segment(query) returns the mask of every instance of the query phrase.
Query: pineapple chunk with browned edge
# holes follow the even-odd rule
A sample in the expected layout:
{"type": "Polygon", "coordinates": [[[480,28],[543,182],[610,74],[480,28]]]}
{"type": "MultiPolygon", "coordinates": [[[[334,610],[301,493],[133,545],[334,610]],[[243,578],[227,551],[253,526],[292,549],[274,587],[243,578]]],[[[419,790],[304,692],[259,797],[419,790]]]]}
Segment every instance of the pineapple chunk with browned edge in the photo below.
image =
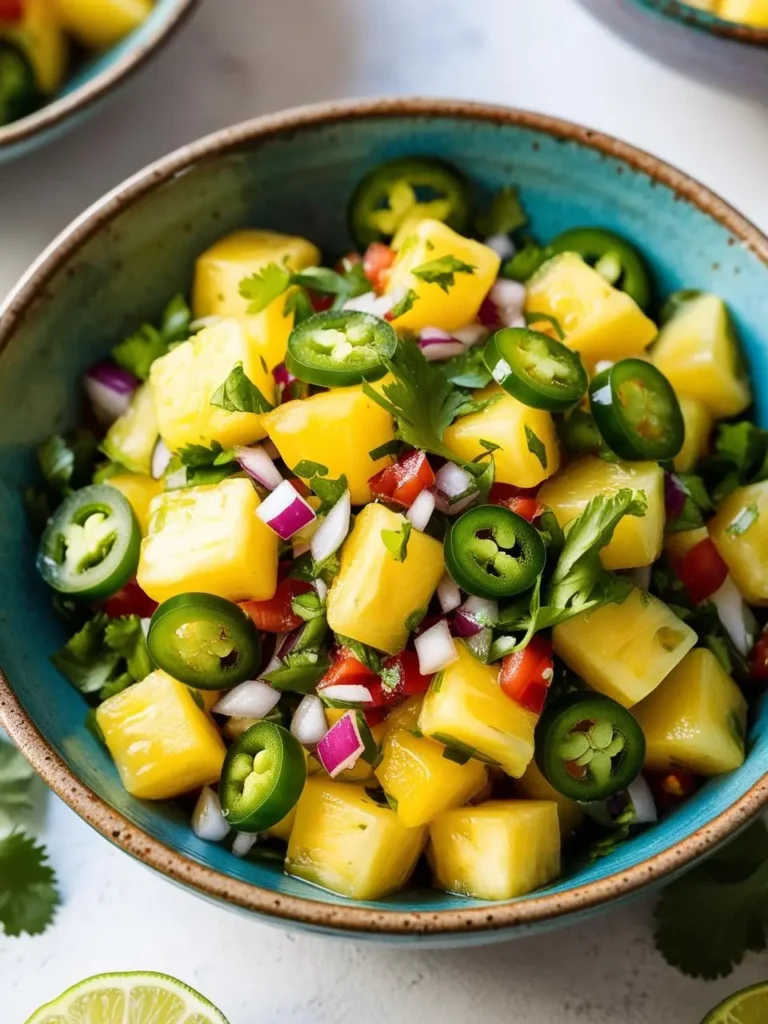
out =
{"type": "Polygon", "coordinates": [[[286,295],[280,295],[258,314],[248,314],[249,301],[240,294],[241,281],[273,264],[295,271],[320,263],[320,252],[312,243],[300,237],[261,230],[240,230],[221,239],[199,257],[196,263],[193,293],[193,311],[196,318],[215,316],[240,318],[263,354],[270,372],[284,360],[289,336],[294,324],[294,313],[285,314],[286,295]]]}
{"type": "Polygon", "coordinates": [[[689,653],[686,657],[649,697],[633,708],[633,713],[643,730],[646,740],[646,770],[664,773],[681,767],[698,775],[711,776],[734,770],[744,764],[747,706],[741,690],[723,668],[716,656],[709,649],[697,648],[689,653]]]}
{"type": "Polygon", "coordinates": [[[751,604],[768,606],[768,480],[737,489],[723,500],[714,519],[709,522],[709,529],[713,540],[721,556],[727,564],[732,578],[745,600],[751,604]]]}
{"type": "Polygon", "coordinates": [[[601,561],[605,567],[612,570],[642,567],[652,564],[661,554],[663,544],[665,517],[664,490],[664,474],[658,464],[652,462],[614,463],[588,455],[571,463],[556,477],[544,485],[538,495],[540,501],[551,508],[561,526],[565,526],[585,509],[590,500],[600,494],[612,496],[624,487],[643,492],[647,503],[645,516],[625,516],[619,523],[610,542],[601,552],[601,561]]]}
{"type": "Polygon", "coordinates": [[[684,395],[678,396],[684,423],[685,433],[683,447],[674,459],[674,464],[676,471],[685,473],[693,471],[697,463],[704,455],[708,448],[713,425],[713,418],[711,412],[699,399],[684,395]]]}
{"type": "Polygon", "coordinates": [[[376,802],[363,786],[332,781],[318,775],[308,779],[296,810],[296,818],[289,840],[285,869],[288,874],[349,898],[361,900],[376,900],[402,887],[411,875],[426,842],[426,828],[406,828],[393,810],[376,802]]]}
{"type": "Polygon", "coordinates": [[[143,535],[147,535],[149,523],[149,511],[152,500],[163,492],[163,484],[161,480],[156,480],[147,474],[129,473],[118,473],[107,478],[104,482],[120,491],[130,504],[138,521],[143,535]]]}
{"type": "Polygon", "coordinates": [[[101,447],[104,453],[113,461],[118,463],[130,472],[150,475],[152,457],[158,438],[158,425],[155,407],[150,387],[144,384],[134,393],[127,411],[112,424],[105,437],[101,447]]]}
{"type": "Polygon", "coordinates": [[[221,736],[209,716],[196,702],[191,690],[159,669],[140,682],[103,702],[96,711],[97,721],[125,788],[131,795],[144,799],[169,799],[218,781],[226,752],[221,736]]]}
{"type": "Polygon", "coordinates": [[[495,800],[482,804],[444,812],[431,824],[428,854],[435,886],[448,892],[485,900],[506,900],[524,895],[552,881],[559,875],[561,867],[561,846],[557,807],[553,801],[515,800],[495,800]]]}
{"type": "MultiPolygon", "coordinates": [[[[657,328],[629,295],[613,287],[595,270],[574,253],[563,253],[547,261],[527,283],[526,312],[531,317],[537,312],[556,319],[565,335],[565,344],[581,353],[586,362],[595,363],[600,360],[616,360],[636,355],[648,346],[657,334],[657,328]]],[[[532,323],[532,327],[546,333],[552,333],[553,329],[546,321],[532,323]]]]}
{"type": "Polygon", "coordinates": [[[553,637],[555,653],[590,687],[612,698],[628,709],[649,695],[693,647],[698,639],[696,633],[659,599],[634,587],[623,603],[610,603],[595,610],[580,614],[555,627],[553,637]]]}
{"type": "Polygon", "coordinates": [[[498,682],[498,667],[481,664],[461,641],[456,641],[457,659],[434,677],[430,689],[425,698],[419,719],[419,727],[424,734],[462,753],[501,768],[510,776],[517,778],[523,775],[534,755],[534,732],[538,717],[504,694],[498,682]]]}
{"type": "Polygon", "coordinates": [[[534,800],[545,800],[554,802],[557,806],[561,834],[565,837],[576,830],[582,823],[584,819],[584,812],[580,804],[575,801],[564,796],[551,786],[538,767],[534,759],[526,770],[523,776],[514,783],[515,791],[523,798],[534,800]]]}

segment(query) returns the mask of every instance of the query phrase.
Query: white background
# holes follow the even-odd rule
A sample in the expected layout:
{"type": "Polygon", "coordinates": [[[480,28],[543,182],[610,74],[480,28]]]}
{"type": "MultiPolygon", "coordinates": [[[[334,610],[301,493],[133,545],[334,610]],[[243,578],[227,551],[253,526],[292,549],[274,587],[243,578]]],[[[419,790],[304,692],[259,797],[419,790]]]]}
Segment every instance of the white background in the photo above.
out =
{"type": "MultiPolygon", "coordinates": [[[[93,121],[45,150],[0,170],[0,297],[59,229],[105,191],[151,160],[204,133],[259,113],[316,100],[388,93],[457,96],[504,102],[566,117],[621,136],[701,178],[768,231],[768,109],[721,94],[658,67],[608,35],[568,0],[207,0],[198,15],[152,66],[93,121]]],[[[768,976],[767,956],[753,956],[729,979],[712,985],[687,980],[665,965],[652,947],[649,902],[543,937],[469,951],[435,952],[355,945],[283,932],[211,906],[154,876],[92,832],[60,804],[51,800],[47,836],[65,900],[54,927],[38,939],[0,940],[0,1022],[21,1024],[38,1004],[85,975],[110,970],[153,969],[177,975],[205,992],[235,1024],[287,1021],[314,1024],[498,1021],[507,1024],[601,1024],[605,1022],[695,1024],[725,993],[768,976]]]]}

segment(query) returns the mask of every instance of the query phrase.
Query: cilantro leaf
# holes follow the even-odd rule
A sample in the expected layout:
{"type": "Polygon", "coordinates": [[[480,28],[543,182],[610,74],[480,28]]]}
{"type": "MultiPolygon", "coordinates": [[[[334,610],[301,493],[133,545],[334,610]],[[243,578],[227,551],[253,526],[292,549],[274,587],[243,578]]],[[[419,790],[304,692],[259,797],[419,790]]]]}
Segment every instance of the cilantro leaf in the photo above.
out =
{"type": "Polygon", "coordinates": [[[426,283],[437,284],[446,294],[455,282],[456,273],[467,274],[475,274],[476,267],[458,259],[452,255],[447,255],[423,264],[412,271],[413,275],[426,283]]]}
{"type": "Polygon", "coordinates": [[[266,267],[241,281],[239,285],[239,295],[249,301],[248,314],[254,314],[260,313],[269,306],[272,302],[286,291],[290,285],[291,273],[288,269],[275,263],[270,263],[266,267]]]}
{"type": "Polygon", "coordinates": [[[111,620],[104,612],[98,612],[58,651],[51,656],[51,663],[84,695],[96,694],[103,700],[148,675],[152,668],[139,616],[133,615],[111,620]]]}
{"type": "Polygon", "coordinates": [[[369,456],[373,462],[390,455],[398,456],[402,447],[402,443],[397,440],[392,440],[383,443],[383,444],[369,451],[369,456]]]}
{"type": "Polygon", "coordinates": [[[311,478],[317,476],[327,476],[329,471],[328,467],[316,462],[309,460],[302,460],[294,467],[293,472],[296,477],[311,478]]]}
{"type": "Polygon", "coordinates": [[[751,504],[741,510],[737,516],[727,528],[725,532],[729,535],[737,537],[742,535],[759,519],[759,510],[756,504],[751,504]]]}
{"type": "Polygon", "coordinates": [[[35,840],[21,832],[15,832],[0,841],[0,921],[7,936],[18,936],[24,933],[35,935],[42,933],[52,920],[55,909],[59,903],[55,874],[47,862],[47,854],[44,848],[36,844],[35,840]]]}
{"type": "Polygon", "coordinates": [[[327,657],[321,656],[318,651],[304,650],[286,656],[279,667],[263,675],[263,679],[275,688],[281,691],[306,694],[314,692],[316,686],[328,670],[330,663],[327,657]]]}
{"type": "Polygon", "coordinates": [[[528,221],[528,217],[519,198],[518,189],[508,185],[495,194],[488,209],[476,218],[476,226],[479,234],[486,238],[500,234],[509,235],[525,226],[528,221]]]}
{"type": "Polygon", "coordinates": [[[97,440],[89,430],[79,430],[65,436],[57,434],[52,436],[38,448],[37,455],[39,467],[47,485],[54,494],[66,495],[90,482],[97,448],[97,440]]]}
{"type": "Polygon", "coordinates": [[[404,315],[412,309],[419,297],[413,289],[408,289],[401,299],[396,302],[387,316],[388,321],[395,320],[404,315]]]}
{"type": "Polygon", "coordinates": [[[382,529],[381,535],[384,544],[396,562],[402,562],[406,560],[408,543],[412,530],[412,525],[409,520],[404,520],[400,530],[394,530],[382,529]]]}
{"type": "Polygon", "coordinates": [[[463,402],[455,409],[454,416],[454,420],[474,413],[481,412],[501,400],[502,394],[495,394],[483,399],[474,398],[470,395],[465,395],[463,402]]]}
{"type": "Polygon", "coordinates": [[[294,326],[297,326],[304,321],[314,315],[314,309],[307,292],[301,288],[291,289],[286,299],[284,307],[284,316],[294,315],[294,326]]]}
{"type": "Polygon", "coordinates": [[[703,480],[700,476],[690,473],[677,473],[669,475],[668,480],[679,485],[686,496],[680,513],[675,517],[669,520],[666,525],[666,532],[678,532],[697,528],[703,525],[708,515],[713,509],[712,503],[703,480]]]}
{"type": "Polygon", "coordinates": [[[164,311],[161,326],[161,334],[167,346],[187,340],[190,336],[190,325],[192,321],[192,315],[189,305],[182,294],[177,294],[169,303],[164,311]]]}
{"type": "Polygon", "coordinates": [[[31,796],[31,789],[36,777],[33,769],[16,748],[6,742],[0,742],[0,834],[5,833],[15,826],[35,808],[31,796]]]}
{"type": "Polygon", "coordinates": [[[320,598],[319,594],[315,590],[311,590],[296,596],[292,599],[291,606],[293,613],[305,621],[309,621],[324,614],[324,605],[320,598]]]}
{"type": "Polygon", "coordinates": [[[525,433],[528,451],[532,453],[538,460],[545,471],[548,465],[547,453],[545,445],[529,426],[525,423],[525,433]]]}
{"type": "Polygon", "coordinates": [[[713,454],[703,460],[698,467],[708,486],[717,504],[739,486],[761,482],[768,479],[768,430],[763,429],[748,421],[742,421],[737,423],[720,425],[715,441],[713,454]]]}
{"type": "Polygon", "coordinates": [[[339,479],[330,479],[318,475],[311,478],[309,484],[317,497],[321,499],[321,504],[317,510],[317,516],[326,515],[341,499],[348,489],[348,481],[344,474],[339,479]]]}
{"type": "Polygon", "coordinates": [[[271,411],[274,407],[265,397],[259,389],[246,375],[243,368],[243,364],[239,362],[234,367],[225,381],[214,393],[210,400],[210,405],[232,412],[250,413],[261,414],[271,411]]]}
{"type": "Polygon", "coordinates": [[[152,672],[152,665],[141,621],[138,615],[127,615],[116,619],[112,619],[107,625],[104,632],[104,641],[109,648],[117,653],[125,660],[128,674],[136,681],[141,681],[152,672]]]}
{"type": "Polygon", "coordinates": [[[381,656],[375,649],[352,638],[338,633],[333,633],[338,646],[345,648],[361,663],[377,674],[381,672],[382,664],[382,660],[381,656]]]}
{"type": "Polygon", "coordinates": [[[306,291],[307,287],[316,293],[335,296],[333,308],[339,309],[350,299],[371,291],[371,286],[360,264],[350,264],[342,274],[325,267],[309,267],[293,272],[272,262],[261,271],[243,280],[239,288],[241,296],[250,300],[249,313],[259,313],[291,287],[298,289],[286,299],[285,313],[297,313],[297,323],[312,315],[313,309],[306,291]]]}
{"type": "Polygon", "coordinates": [[[219,442],[214,441],[209,449],[202,445],[192,444],[182,447],[169,465],[165,480],[166,489],[218,483],[241,470],[232,449],[224,449],[219,442]]]}
{"type": "Polygon", "coordinates": [[[449,382],[461,387],[473,389],[485,388],[492,380],[492,376],[488,370],[483,357],[483,347],[476,345],[461,354],[450,359],[436,364],[449,382]]]}
{"type": "Polygon", "coordinates": [[[187,303],[183,296],[179,294],[173,298],[164,311],[160,329],[146,322],[112,349],[112,357],[119,366],[141,380],[147,380],[153,362],[167,353],[172,345],[187,340],[190,334],[191,312],[187,303]]]}

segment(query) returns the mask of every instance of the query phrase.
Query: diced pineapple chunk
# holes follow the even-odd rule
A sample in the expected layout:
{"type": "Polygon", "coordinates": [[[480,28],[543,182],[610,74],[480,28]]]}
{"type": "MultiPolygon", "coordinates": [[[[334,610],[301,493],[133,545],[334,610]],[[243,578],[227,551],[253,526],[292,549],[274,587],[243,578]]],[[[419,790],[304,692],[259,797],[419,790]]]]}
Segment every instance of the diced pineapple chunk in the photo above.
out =
{"type": "Polygon", "coordinates": [[[389,276],[386,293],[400,298],[412,291],[414,300],[411,308],[392,322],[397,330],[417,331],[429,326],[448,331],[459,329],[475,319],[482,303],[498,275],[500,258],[491,248],[462,236],[440,221],[425,218],[414,225],[413,232],[401,245],[389,276]],[[449,273],[449,277],[437,279],[441,271],[449,273]],[[472,270],[460,270],[461,265],[472,270]]]}
{"type": "Polygon", "coordinates": [[[234,601],[250,599],[266,600],[274,596],[277,584],[278,538],[255,514],[261,500],[249,480],[242,478],[230,478],[214,486],[204,486],[166,492],[153,500],[150,510],[149,534],[143,540],[137,576],[140,586],[154,600],[162,602],[176,595],[189,592],[209,593],[234,601]]]}
{"type": "Polygon", "coordinates": [[[266,434],[262,416],[252,412],[232,412],[211,404],[211,399],[238,363],[242,364],[244,373],[270,404],[275,400],[275,383],[256,344],[239,321],[231,318],[202,331],[153,363],[149,375],[161,436],[172,452],[191,444],[210,446],[214,440],[226,448],[259,440],[266,434]]]}
{"type": "Polygon", "coordinates": [[[768,29],[768,0],[721,0],[718,13],[721,18],[757,28],[768,29]]]}
{"type": "Polygon", "coordinates": [[[445,431],[444,442],[462,460],[469,461],[487,452],[480,441],[487,441],[501,446],[494,453],[495,479],[499,482],[527,488],[536,486],[556,472],[560,464],[560,449],[551,413],[527,407],[496,385],[475,393],[478,399],[497,398],[493,403],[481,411],[460,417],[445,431]]]}
{"type": "Polygon", "coordinates": [[[296,805],[288,814],[276,824],[267,830],[265,834],[271,838],[276,838],[288,844],[295,823],[296,815],[296,805]]]}
{"type": "Polygon", "coordinates": [[[681,306],[679,313],[662,328],[653,351],[653,362],[666,376],[678,394],[696,398],[704,404],[715,418],[733,417],[743,411],[751,403],[751,393],[734,327],[725,303],[716,295],[703,295],[681,306]]]}
{"type": "Polygon", "coordinates": [[[713,540],[720,554],[728,566],[731,575],[737,587],[747,602],[758,605],[768,605],[768,481],[759,483],[737,489],[722,502],[714,519],[709,522],[709,529],[713,540]]]}
{"type": "Polygon", "coordinates": [[[419,720],[419,728],[427,736],[487,763],[501,767],[507,774],[516,778],[521,777],[532,760],[534,752],[534,731],[538,717],[504,694],[498,682],[498,667],[483,664],[475,658],[463,642],[456,641],[458,659],[436,675],[424,700],[419,720]]]}
{"type": "Polygon", "coordinates": [[[747,704],[738,686],[724,670],[715,655],[707,649],[697,648],[689,653],[686,657],[649,697],[633,708],[633,713],[643,730],[646,740],[646,768],[651,771],[665,772],[678,768],[688,769],[698,775],[711,776],[734,770],[744,763],[747,704]]]}
{"type": "Polygon", "coordinates": [[[589,686],[629,708],[642,700],[655,689],[696,643],[697,634],[660,600],[635,588],[622,604],[613,603],[576,616],[554,628],[553,636],[555,652],[589,686]]]}
{"type": "Polygon", "coordinates": [[[552,881],[560,874],[560,836],[556,803],[549,801],[496,801],[444,812],[431,824],[428,856],[432,867],[434,884],[445,891],[483,900],[505,900],[524,895],[552,881]]]}
{"type": "Polygon", "coordinates": [[[664,544],[664,549],[669,558],[676,560],[682,560],[688,552],[698,544],[710,536],[706,526],[693,529],[671,533],[666,536],[664,544]]]}
{"type": "Polygon", "coordinates": [[[566,836],[575,831],[582,823],[584,819],[584,813],[580,804],[564,796],[551,786],[538,767],[534,759],[528,767],[523,775],[515,784],[515,791],[527,799],[552,801],[556,804],[561,834],[566,836]]]}
{"type": "MultiPolygon", "coordinates": [[[[382,748],[382,759],[376,770],[378,780],[402,823],[409,827],[416,827],[434,820],[442,811],[461,806],[477,794],[487,784],[487,768],[475,759],[470,759],[464,763],[457,763],[449,750],[440,743],[421,735],[414,721],[408,726],[407,713],[399,715],[400,724],[389,722],[382,748]]],[[[422,701],[414,700],[409,709],[410,718],[417,718],[422,701]]]]}
{"type": "Polygon", "coordinates": [[[684,422],[685,432],[684,444],[681,450],[674,459],[674,466],[680,472],[691,472],[702,456],[706,453],[713,424],[712,415],[706,406],[697,398],[681,395],[679,400],[684,422]]]}
{"type": "Polygon", "coordinates": [[[294,314],[284,315],[286,296],[281,294],[259,314],[247,314],[249,300],[240,295],[241,281],[273,264],[296,271],[319,263],[321,253],[313,244],[302,238],[263,230],[241,230],[222,238],[199,257],[196,264],[193,297],[194,315],[199,318],[211,316],[236,317],[243,320],[250,334],[259,344],[270,371],[284,360],[288,338],[294,322],[294,314]]]}
{"type": "Polygon", "coordinates": [[[43,94],[50,95],[57,92],[63,84],[66,76],[69,56],[67,42],[54,0],[25,0],[21,5],[22,14],[20,19],[4,23],[0,17],[0,37],[16,44],[26,55],[33,69],[37,85],[43,94]]]}
{"type": "Polygon", "coordinates": [[[393,417],[364,394],[360,386],[326,390],[304,400],[291,401],[280,406],[263,418],[264,425],[287,467],[293,469],[303,460],[318,462],[327,468],[329,477],[336,478],[346,474],[353,504],[363,504],[372,500],[372,493],[367,480],[394,460],[389,455],[373,461],[368,452],[395,438],[393,417]]]}
{"type": "Polygon", "coordinates": [[[112,424],[102,444],[102,449],[109,458],[134,473],[149,474],[151,469],[151,460],[158,437],[158,428],[156,412],[150,386],[144,385],[135,392],[127,411],[112,424]]]}
{"type": "Polygon", "coordinates": [[[403,516],[379,504],[369,504],[358,515],[353,529],[342,549],[340,571],[330,589],[327,605],[328,623],[334,631],[389,653],[396,653],[402,650],[418,618],[423,615],[444,572],[443,548],[437,540],[415,530],[410,535],[404,560],[398,562],[384,543],[382,530],[401,532],[406,521],[403,516]]]}
{"type": "Polygon", "coordinates": [[[601,551],[601,559],[605,567],[612,570],[642,567],[652,564],[661,554],[663,544],[665,517],[664,488],[664,474],[658,464],[652,462],[614,463],[588,455],[571,463],[555,478],[547,482],[538,494],[539,500],[552,509],[560,525],[564,526],[582,512],[590,500],[598,494],[613,495],[623,488],[644,492],[648,507],[644,517],[625,516],[617,526],[612,541],[601,551]]]}
{"type": "Polygon", "coordinates": [[[209,716],[196,703],[191,690],[159,669],[141,681],[103,702],[96,711],[97,721],[125,788],[131,795],[144,799],[169,799],[218,781],[226,752],[223,741],[209,716]]]}
{"type": "Polygon", "coordinates": [[[297,807],[296,818],[288,846],[286,865],[286,873],[347,897],[360,900],[376,900],[400,888],[407,882],[423,849],[426,838],[426,828],[406,828],[391,809],[374,801],[363,786],[335,782],[315,775],[308,779],[297,807]]]}
{"type": "Polygon", "coordinates": [[[102,49],[112,46],[138,27],[149,16],[153,8],[152,0],[54,0],[61,24],[81,45],[89,49],[102,49]]]}
{"type": "MultiPolygon", "coordinates": [[[[373,766],[360,757],[354,765],[338,774],[336,778],[341,782],[360,782],[367,786],[377,787],[373,766]]],[[[327,707],[325,711],[325,717],[329,728],[338,722],[344,715],[348,713],[346,709],[327,707]]],[[[380,747],[386,730],[386,725],[382,722],[370,729],[371,735],[375,743],[380,747]]],[[[327,776],[322,767],[320,770],[327,776]]]]}
{"type": "MultiPolygon", "coordinates": [[[[616,360],[636,355],[648,346],[657,334],[657,328],[629,295],[614,288],[597,272],[574,253],[564,253],[548,260],[530,280],[527,287],[526,310],[528,314],[541,313],[555,318],[564,332],[566,344],[583,355],[587,362],[595,363],[600,360],[616,360]]],[[[544,321],[532,325],[538,330],[551,334],[552,328],[544,321]]]]}
{"type": "Polygon", "coordinates": [[[149,520],[149,510],[151,501],[163,491],[163,485],[161,480],[156,480],[147,474],[129,473],[118,473],[105,480],[107,484],[114,487],[122,493],[131,506],[138,521],[143,535],[147,535],[149,520]]]}

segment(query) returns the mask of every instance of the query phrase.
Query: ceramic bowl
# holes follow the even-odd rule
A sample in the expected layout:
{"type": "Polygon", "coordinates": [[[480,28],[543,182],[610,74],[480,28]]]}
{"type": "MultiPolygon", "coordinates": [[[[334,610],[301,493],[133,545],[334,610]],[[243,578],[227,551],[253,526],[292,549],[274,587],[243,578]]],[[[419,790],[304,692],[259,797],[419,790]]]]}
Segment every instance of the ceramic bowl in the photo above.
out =
{"type": "MultiPolygon", "coordinates": [[[[701,185],[649,155],[599,133],[544,116],[502,108],[435,100],[385,100],[306,108],[246,123],[188,146],[138,174],[83,215],[54,242],[22,280],[0,312],[0,686],[0,722],[53,790],[106,838],[151,867],[200,894],[269,919],[329,933],[439,944],[471,944],[562,924],[665,880],[731,835],[768,801],[768,710],[762,708],[752,726],[749,756],[741,769],[707,784],[694,798],[663,821],[596,862],[523,899],[497,904],[474,902],[428,889],[402,891],[379,903],[353,903],[283,875],[275,866],[235,858],[227,849],[197,840],[180,806],[136,801],[123,790],[107,752],[84,727],[85,702],[52,668],[47,656],[66,639],[66,630],[52,613],[49,594],[34,570],[35,542],[26,525],[20,492],[36,475],[34,450],[39,441],[76,422],[80,374],[138,323],[158,316],[169,295],[189,288],[195,257],[224,233],[248,224],[308,235],[332,255],[349,249],[344,208],[355,184],[370,167],[396,155],[428,153],[449,160],[489,191],[513,183],[520,187],[535,233],[545,239],[573,225],[596,224],[626,234],[645,252],[663,292],[693,286],[722,294],[735,314],[756,381],[768,380],[768,240],[736,212],[701,185]]],[[[758,416],[767,422],[768,394],[758,397],[758,416]]]]}
{"type": "Polygon", "coordinates": [[[724,21],[679,0],[578,0],[586,9],[630,44],[674,69],[691,75],[709,84],[714,84],[762,100],[768,100],[768,29],[759,29],[724,21]]]}
{"type": "Polygon", "coordinates": [[[0,128],[0,164],[14,159],[51,141],[88,117],[135,71],[167,41],[199,0],[157,0],[153,10],[143,24],[118,44],[86,61],[68,78],[60,92],[46,104],[30,115],[0,128]]]}

